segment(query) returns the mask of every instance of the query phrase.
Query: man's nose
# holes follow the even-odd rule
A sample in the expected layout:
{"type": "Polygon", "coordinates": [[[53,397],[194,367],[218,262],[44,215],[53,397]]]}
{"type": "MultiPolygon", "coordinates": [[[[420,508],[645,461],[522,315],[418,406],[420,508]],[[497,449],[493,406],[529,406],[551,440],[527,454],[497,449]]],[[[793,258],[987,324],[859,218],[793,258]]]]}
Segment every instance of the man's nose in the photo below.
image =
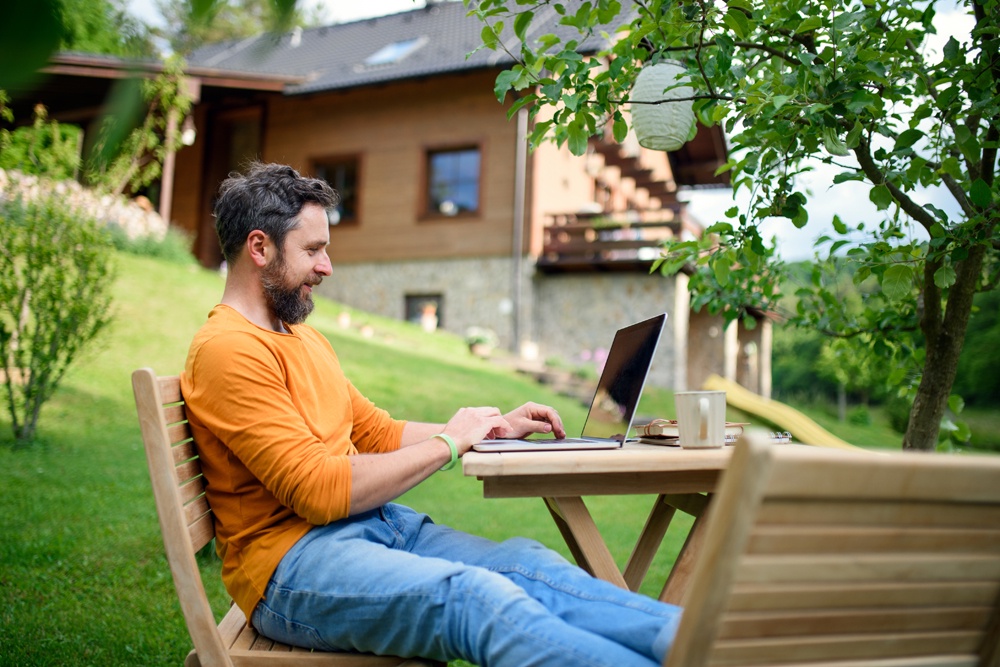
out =
{"type": "Polygon", "coordinates": [[[316,273],[326,276],[330,276],[332,273],[332,264],[328,254],[324,252],[319,262],[315,268],[316,273]]]}

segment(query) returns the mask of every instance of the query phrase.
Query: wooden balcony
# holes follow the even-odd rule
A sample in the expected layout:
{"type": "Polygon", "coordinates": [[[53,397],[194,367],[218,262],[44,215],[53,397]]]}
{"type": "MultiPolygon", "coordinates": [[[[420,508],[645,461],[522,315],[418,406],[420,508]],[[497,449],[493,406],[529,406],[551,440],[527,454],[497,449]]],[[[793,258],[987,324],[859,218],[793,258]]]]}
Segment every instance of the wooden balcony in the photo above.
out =
{"type": "Polygon", "coordinates": [[[552,216],[553,223],[544,228],[543,250],[536,263],[538,270],[545,273],[592,272],[648,272],[654,260],[659,257],[659,247],[664,240],[677,237],[683,228],[698,233],[679,218],[654,220],[628,221],[587,214],[563,214],[552,216]]]}

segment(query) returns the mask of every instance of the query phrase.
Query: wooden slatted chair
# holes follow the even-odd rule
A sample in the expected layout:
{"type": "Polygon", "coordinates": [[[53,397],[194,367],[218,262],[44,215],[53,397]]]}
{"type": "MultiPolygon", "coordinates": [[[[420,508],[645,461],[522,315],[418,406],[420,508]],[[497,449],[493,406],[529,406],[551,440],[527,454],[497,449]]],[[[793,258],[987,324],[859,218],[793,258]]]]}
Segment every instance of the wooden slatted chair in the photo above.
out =
{"type": "Polygon", "coordinates": [[[795,665],[801,667],[997,667],[1000,663],[1000,457],[907,453],[846,452],[791,445],[774,445],[751,436],[740,442],[708,510],[705,539],[683,604],[685,608],[674,647],[664,664],[668,667],[795,665]]]}
{"type": "Polygon", "coordinates": [[[133,388],[165,549],[185,621],[194,645],[185,662],[186,667],[219,667],[293,665],[333,667],[429,667],[440,663],[366,654],[315,652],[274,642],[258,634],[235,603],[217,626],[205,592],[195,557],[196,553],[214,538],[214,522],[207,499],[198,456],[187,421],[178,377],[157,377],[151,369],[138,369],[132,375],[133,388]]]}

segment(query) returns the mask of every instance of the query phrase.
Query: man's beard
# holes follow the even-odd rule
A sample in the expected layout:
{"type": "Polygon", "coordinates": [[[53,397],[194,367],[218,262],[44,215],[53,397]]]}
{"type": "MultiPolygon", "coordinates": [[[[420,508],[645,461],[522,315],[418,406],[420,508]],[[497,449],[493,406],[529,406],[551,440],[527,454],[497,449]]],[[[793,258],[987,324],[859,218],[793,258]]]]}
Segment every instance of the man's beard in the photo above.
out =
{"type": "Polygon", "coordinates": [[[282,256],[278,256],[274,262],[263,269],[261,276],[266,300],[269,307],[274,315],[280,320],[288,324],[301,324],[313,310],[314,304],[310,294],[301,295],[302,281],[290,287],[286,286],[286,265],[282,256]]]}

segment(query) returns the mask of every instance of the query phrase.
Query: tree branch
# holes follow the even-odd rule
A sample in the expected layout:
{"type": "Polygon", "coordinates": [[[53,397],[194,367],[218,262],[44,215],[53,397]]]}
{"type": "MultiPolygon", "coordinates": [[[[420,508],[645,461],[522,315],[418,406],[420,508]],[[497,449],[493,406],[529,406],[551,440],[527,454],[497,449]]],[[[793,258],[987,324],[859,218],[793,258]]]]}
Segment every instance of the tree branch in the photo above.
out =
{"type": "Polygon", "coordinates": [[[907,214],[919,223],[929,232],[936,222],[935,218],[927,211],[917,204],[904,192],[897,186],[887,180],[870,153],[870,145],[867,139],[862,138],[859,144],[854,150],[855,155],[862,170],[871,182],[875,185],[883,185],[888,188],[893,198],[907,214]]]}

